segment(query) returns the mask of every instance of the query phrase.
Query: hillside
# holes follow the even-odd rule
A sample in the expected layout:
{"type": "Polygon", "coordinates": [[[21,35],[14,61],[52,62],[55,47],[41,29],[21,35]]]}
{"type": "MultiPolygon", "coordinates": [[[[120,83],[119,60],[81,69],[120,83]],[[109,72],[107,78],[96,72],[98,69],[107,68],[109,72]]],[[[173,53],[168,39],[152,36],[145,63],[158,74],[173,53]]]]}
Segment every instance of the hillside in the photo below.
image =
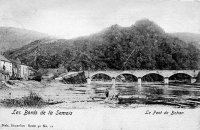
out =
{"type": "Polygon", "coordinates": [[[0,51],[3,52],[4,52],[11,49],[21,48],[23,46],[38,39],[49,37],[47,34],[45,34],[37,32],[24,29],[17,28],[11,27],[0,27],[0,51]]]}
{"type": "Polygon", "coordinates": [[[197,69],[199,62],[199,49],[192,44],[188,44],[182,40],[176,37],[170,35],[166,33],[162,28],[152,21],[147,19],[143,19],[138,21],[133,25],[129,27],[122,27],[118,25],[114,25],[105,29],[98,33],[88,36],[69,40],[61,39],[49,39],[37,40],[19,49],[5,52],[6,57],[14,59],[19,58],[22,62],[31,66],[37,69],[40,68],[57,68],[61,63],[69,70],[78,70],[83,69],[85,70],[90,69],[94,70],[101,69],[113,69],[117,70],[126,69],[197,69]],[[127,60],[128,56],[130,58],[127,60]]]}

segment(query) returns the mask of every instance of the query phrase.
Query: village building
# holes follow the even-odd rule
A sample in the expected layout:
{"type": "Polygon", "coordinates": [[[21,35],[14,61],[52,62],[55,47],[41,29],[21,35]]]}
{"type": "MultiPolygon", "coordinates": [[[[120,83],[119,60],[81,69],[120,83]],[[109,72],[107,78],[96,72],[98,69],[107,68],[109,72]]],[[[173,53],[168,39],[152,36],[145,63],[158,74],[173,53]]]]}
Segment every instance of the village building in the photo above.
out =
{"type": "Polygon", "coordinates": [[[2,70],[0,70],[0,81],[8,81],[10,77],[9,75],[10,74],[2,70]]]}
{"type": "Polygon", "coordinates": [[[32,75],[37,71],[32,68],[24,64],[23,65],[19,59],[15,60],[11,59],[9,60],[4,57],[5,56],[0,55],[0,80],[4,80],[6,81],[10,79],[10,78],[13,79],[22,79],[27,80],[30,78],[28,77],[32,75]]]}
{"type": "Polygon", "coordinates": [[[20,78],[27,80],[28,80],[29,74],[29,66],[22,64],[20,66],[20,71],[21,69],[20,74],[20,78]]]}
{"type": "Polygon", "coordinates": [[[30,75],[32,74],[33,76],[34,71],[35,70],[30,67],[21,63],[22,62],[18,59],[14,60],[10,60],[12,63],[13,71],[12,75],[12,79],[21,79],[28,80],[30,75]]]}
{"type": "Polygon", "coordinates": [[[21,67],[20,68],[21,64],[21,62],[18,58],[17,60],[10,60],[12,63],[12,68],[13,66],[12,70],[13,68],[12,79],[20,79],[21,67]]]}
{"type": "Polygon", "coordinates": [[[10,76],[11,77],[13,72],[12,71],[12,65],[11,61],[5,58],[4,56],[0,55],[0,80],[9,80],[10,76]]]}

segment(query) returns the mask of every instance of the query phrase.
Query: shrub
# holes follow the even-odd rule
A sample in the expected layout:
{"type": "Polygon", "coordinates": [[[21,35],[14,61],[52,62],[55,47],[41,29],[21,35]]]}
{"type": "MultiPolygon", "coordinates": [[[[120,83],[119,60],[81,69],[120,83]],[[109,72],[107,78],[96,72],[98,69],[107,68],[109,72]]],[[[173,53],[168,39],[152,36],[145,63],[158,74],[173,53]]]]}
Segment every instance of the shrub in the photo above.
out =
{"type": "Polygon", "coordinates": [[[28,96],[20,98],[21,99],[4,99],[2,102],[4,106],[9,107],[42,107],[48,104],[48,102],[46,102],[41,98],[43,97],[41,97],[37,94],[33,92],[30,92],[30,94],[28,96]]]}

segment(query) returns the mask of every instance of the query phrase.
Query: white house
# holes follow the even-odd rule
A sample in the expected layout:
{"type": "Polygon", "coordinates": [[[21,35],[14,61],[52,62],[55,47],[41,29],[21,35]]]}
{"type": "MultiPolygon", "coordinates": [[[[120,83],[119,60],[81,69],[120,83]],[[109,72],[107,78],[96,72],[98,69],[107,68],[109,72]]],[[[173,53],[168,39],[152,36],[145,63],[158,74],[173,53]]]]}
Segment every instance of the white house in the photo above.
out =
{"type": "Polygon", "coordinates": [[[0,55],[0,70],[2,70],[9,73],[9,76],[13,75],[12,74],[12,65],[11,61],[10,61],[4,57],[5,56],[0,55]]]}

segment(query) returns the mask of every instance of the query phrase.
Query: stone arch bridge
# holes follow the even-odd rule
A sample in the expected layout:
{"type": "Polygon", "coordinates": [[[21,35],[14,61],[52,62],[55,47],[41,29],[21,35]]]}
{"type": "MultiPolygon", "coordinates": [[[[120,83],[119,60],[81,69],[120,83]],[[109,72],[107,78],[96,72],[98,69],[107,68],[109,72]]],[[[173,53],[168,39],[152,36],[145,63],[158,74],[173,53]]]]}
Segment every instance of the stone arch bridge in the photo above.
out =
{"type": "Polygon", "coordinates": [[[123,74],[129,74],[134,76],[137,77],[138,83],[138,84],[142,84],[142,77],[146,76],[144,75],[153,74],[157,74],[163,77],[164,79],[164,84],[168,84],[169,82],[169,78],[174,75],[177,74],[181,74],[179,73],[189,75],[191,78],[191,83],[194,83],[196,80],[197,76],[200,71],[200,70],[135,70],[115,71],[109,70],[107,71],[85,71],[85,75],[87,79],[87,83],[90,84],[94,76],[98,74],[104,74],[110,77],[111,79],[112,77],[112,82],[115,83],[116,77],[123,74]]]}

